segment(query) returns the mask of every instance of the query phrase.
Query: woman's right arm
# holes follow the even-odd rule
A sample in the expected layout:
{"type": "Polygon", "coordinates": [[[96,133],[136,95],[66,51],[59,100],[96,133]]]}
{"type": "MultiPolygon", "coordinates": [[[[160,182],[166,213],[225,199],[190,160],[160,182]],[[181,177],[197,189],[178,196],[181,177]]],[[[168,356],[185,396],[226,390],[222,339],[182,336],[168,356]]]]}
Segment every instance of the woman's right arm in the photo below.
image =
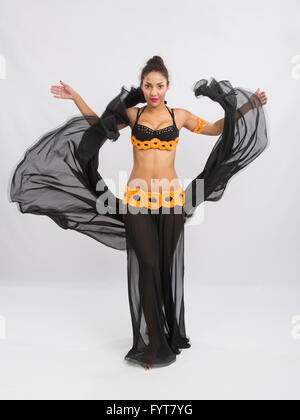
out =
{"type": "Polygon", "coordinates": [[[79,94],[79,93],[74,90],[70,85],[68,85],[60,80],[61,85],[63,86],[56,85],[52,85],[50,90],[54,95],[55,98],[62,99],[72,99],[84,117],[85,116],[91,116],[97,118],[99,118],[97,114],[90,108],[79,94]]]}
{"type": "MultiPolygon", "coordinates": [[[[77,92],[70,86],[60,80],[62,86],[56,85],[52,85],[50,90],[54,95],[55,98],[64,99],[72,99],[84,117],[93,117],[86,120],[90,123],[96,122],[99,117],[86,103],[83,99],[78,92],[77,92]]],[[[131,128],[134,122],[137,114],[137,107],[130,107],[126,109],[130,122],[131,128]]],[[[128,126],[127,124],[118,124],[117,126],[118,130],[122,129],[128,126]]]]}
{"type": "Polygon", "coordinates": [[[84,116],[91,116],[98,117],[98,116],[86,103],[80,95],[79,93],[75,92],[73,94],[73,100],[76,105],[80,111],[83,115],[84,116]]]}
{"type": "MultiPolygon", "coordinates": [[[[88,117],[92,116],[92,119],[88,118],[89,123],[90,122],[94,122],[94,116],[95,118],[95,122],[99,118],[97,114],[93,112],[93,111],[85,102],[80,95],[76,92],[74,92],[73,97],[74,102],[83,115],[88,117]]],[[[117,129],[120,130],[128,126],[132,126],[137,113],[137,107],[130,107],[126,109],[127,114],[130,121],[130,124],[126,124],[122,123],[121,124],[117,124],[117,129]]]]}

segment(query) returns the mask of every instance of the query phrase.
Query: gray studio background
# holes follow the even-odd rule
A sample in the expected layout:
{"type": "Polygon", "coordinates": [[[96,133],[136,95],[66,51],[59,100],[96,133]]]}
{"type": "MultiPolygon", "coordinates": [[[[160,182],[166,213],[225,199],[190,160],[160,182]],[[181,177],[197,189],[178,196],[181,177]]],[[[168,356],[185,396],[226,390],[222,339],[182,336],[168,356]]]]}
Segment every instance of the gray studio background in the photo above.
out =
{"type": "MultiPolygon", "coordinates": [[[[1,233],[0,330],[0,399],[36,399],[40,398],[73,399],[258,399],[299,398],[300,374],[299,188],[299,159],[300,139],[299,116],[300,95],[299,1],[194,1],[44,1],[1,1],[0,40],[1,233]],[[16,204],[9,202],[9,184],[13,171],[27,149],[44,133],[80,113],[73,101],[54,99],[49,87],[62,81],[72,86],[95,112],[101,114],[109,100],[119,93],[121,86],[138,86],[140,70],[152,55],[161,55],[170,73],[171,86],[166,98],[169,106],[185,108],[207,120],[214,121],[223,117],[222,107],[206,98],[196,99],[192,92],[192,83],[203,78],[227,79],[236,87],[265,90],[269,99],[265,109],[268,117],[270,144],[262,155],[230,181],[221,200],[215,203],[209,202],[199,209],[196,224],[185,226],[185,304],[187,333],[191,338],[192,347],[181,351],[175,364],[148,372],[122,360],[133,343],[127,291],[126,253],[109,248],[80,233],[61,229],[50,218],[20,213],[16,204]]],[[[100,173],[121,189],[114,192],[121,197],[133,163],[130,129],[125,128],[116,144],[106,141],[100,156],[100,173]],[[120,172],[126,173],[121,186],[118,182],[120,172]]],[[[192,133],[181,129],[175,168],[181,180],[193,178],[200,172],[217,138],[192,133]]]]}

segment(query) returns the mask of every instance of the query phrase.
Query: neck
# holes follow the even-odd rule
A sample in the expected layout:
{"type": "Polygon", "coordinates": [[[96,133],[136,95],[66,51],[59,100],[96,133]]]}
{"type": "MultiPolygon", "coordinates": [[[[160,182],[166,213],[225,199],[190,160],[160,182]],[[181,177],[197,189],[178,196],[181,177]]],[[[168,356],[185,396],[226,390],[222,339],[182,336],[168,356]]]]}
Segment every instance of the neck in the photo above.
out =
{"type": "Polygon", "coordinates": [[[150,113],[154,114],[159,113],[161,113],[162,110],[166,108],[166,104],[164,102],[159,105],[160,106],[154,107],[148,105],[148,103],[145,107],[145,111],[143,112],[148,111],[150,113]]]}

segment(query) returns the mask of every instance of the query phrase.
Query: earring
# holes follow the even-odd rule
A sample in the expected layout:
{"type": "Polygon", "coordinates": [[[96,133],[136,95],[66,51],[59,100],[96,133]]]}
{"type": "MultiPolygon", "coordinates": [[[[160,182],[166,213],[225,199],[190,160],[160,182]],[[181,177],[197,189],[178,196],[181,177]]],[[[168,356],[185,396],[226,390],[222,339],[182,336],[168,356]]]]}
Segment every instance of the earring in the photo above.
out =
{"type": "Polygon", "coordinates": [[[164,101],[165,105],[167,102],[165,99],[164,101]]]}

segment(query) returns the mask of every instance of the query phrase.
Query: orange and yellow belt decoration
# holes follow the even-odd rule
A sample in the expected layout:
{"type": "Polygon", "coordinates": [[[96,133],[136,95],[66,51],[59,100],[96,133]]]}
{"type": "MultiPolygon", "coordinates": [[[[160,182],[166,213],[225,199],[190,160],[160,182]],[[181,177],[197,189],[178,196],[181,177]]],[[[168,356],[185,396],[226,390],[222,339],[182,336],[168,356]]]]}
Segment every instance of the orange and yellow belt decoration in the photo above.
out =
{"type": "Polygon", "coordinates": [[[135,207],[146,207],[149,209],[157,209],[162,206],[164,207],[171,208],[176,205],[183,206],[184,204],[184,189],[180,188],[177,190],[160,192],[148,191],[144,191],[139,187],[132,189],[126,186],[123,199],[123,204],[128,204],[135,207]]]}

